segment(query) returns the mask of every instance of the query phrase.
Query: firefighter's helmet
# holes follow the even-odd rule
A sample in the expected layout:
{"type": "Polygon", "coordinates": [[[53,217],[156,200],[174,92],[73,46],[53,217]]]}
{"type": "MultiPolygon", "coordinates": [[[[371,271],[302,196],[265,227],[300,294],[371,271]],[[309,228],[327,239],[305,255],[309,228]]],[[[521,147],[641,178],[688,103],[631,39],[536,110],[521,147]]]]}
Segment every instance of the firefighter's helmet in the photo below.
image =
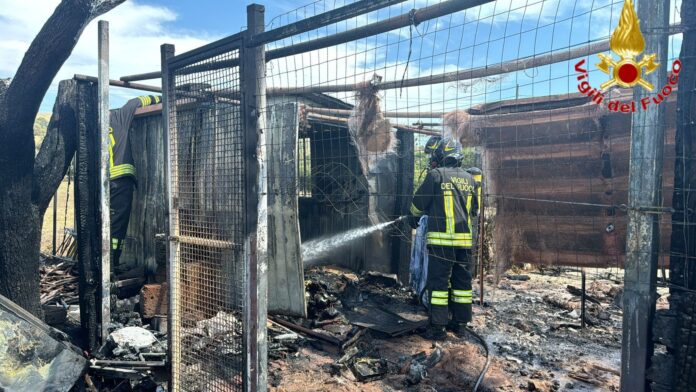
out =
{"type": "Polygon", "coordinates": [[[442,136],[431,136],[428,140],[424,148],[425,153],[432,155],[435,151],[439,145],[442,140],[442,136]]]}
{"type": "Polygon", "coordinates": [[[462,145],[456,139],[446,138],[441,140],[434,152],[432,154],[432,159],[437,162],[441,166],[459,166],[463,160],[462,145]]]}

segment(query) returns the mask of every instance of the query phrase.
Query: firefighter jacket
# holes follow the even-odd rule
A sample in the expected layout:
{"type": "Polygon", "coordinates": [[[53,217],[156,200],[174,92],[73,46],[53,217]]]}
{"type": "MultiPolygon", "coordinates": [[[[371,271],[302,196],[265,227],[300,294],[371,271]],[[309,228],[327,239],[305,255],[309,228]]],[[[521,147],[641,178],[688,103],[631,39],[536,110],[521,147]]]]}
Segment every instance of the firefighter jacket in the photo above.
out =
{"type": "Polygon", "coordinates": [[[472,232],[472,217],[477,214],[478,206],[477,187],[472,175],[460,167],[440,167],[429,171],[423,183],[415,193],[410,211],[412,215],[418,217],[424,215],[429,215],[427,241],[428,245],[461,248],[471,248],[473,243],[472,232]]]}
{"type": "Polygon", "coordinates": [[[159,103],[161,100],[159,96],[142,96],[129,100],[123,107],[110,111],[110,133],[109,131],[110,144],[109,152],[110,158],[110,179],[112,180],[126,176],[136,177],[136,172],[129,139],[129,130],[137,108],[159,103]]]}

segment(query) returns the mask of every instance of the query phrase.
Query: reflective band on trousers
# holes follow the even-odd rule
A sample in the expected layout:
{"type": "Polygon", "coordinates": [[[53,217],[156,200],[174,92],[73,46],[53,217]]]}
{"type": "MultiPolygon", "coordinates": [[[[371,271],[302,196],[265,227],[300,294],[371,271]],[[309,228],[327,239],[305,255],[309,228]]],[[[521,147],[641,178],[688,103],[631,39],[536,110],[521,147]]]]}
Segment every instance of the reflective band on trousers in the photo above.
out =
{"type": "Polygon", "coordinates": [[[122,242],[120,239],[116,238],[112,238],[111,241],[112,249],[115,250],[119,249],[121,246],[122,242]]]}
{"type": "Polygon", "coordinates": [[[448,305],[448,299],[449,295],[448,291],[437,291],[433,290],[431,295],[431,299],[430,303],[434,305],[444,305],[444,306],[448,305]]]}
{"type": "Polygon", "coordinates": [[[126,175],[130,175],[135,176],[136,174],[136,170],[134,166],[130,164],[122,164],[110,168],[110,179],[115,179],[126,175]]]}
{"type": "Polygon", "coordinates": [[[463,304],[471,304],[472,302],[472,290],[452,290],[452,298],[453,302],[463,304]]]}

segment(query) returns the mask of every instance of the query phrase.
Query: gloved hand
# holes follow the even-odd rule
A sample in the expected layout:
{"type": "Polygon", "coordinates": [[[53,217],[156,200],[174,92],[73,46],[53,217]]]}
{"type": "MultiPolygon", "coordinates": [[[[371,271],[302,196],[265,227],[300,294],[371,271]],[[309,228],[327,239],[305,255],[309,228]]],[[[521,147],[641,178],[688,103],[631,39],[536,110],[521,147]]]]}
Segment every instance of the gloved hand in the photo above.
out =
{"type": "Polygon", "coordinates": [[[410,227],[414,229],[415,229],[418,227],[420,218],[412,215],[409,215],[407,219],[407,221],[410,227]]]}

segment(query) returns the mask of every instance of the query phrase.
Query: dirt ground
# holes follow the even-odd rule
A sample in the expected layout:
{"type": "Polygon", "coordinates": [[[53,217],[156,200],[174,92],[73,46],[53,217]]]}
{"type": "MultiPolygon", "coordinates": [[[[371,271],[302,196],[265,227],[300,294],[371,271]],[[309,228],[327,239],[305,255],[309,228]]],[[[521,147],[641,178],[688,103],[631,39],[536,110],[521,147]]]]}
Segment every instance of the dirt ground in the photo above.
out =
{"type": "MultiPolygon", "coordinates": [[[[579,273],[563,273],[553,276],[525,270],[517,275],[507,275],[496,285],[489,276],[485,287],[485,306],[474,306],[475,317],[472,328],[486,339],[491,349],[491,364],[479,391],[618,391],[621,349],[621,284],[616,275],[603,279],[596,275],[588,279],[587,327],[580,329],[580,299],[572,287],[580,287],[579,273]]],[[[394,338],[367,333],[357,345],[363,355],[387,360],[388,373],[384,378],[366,383],[359,382],[348,368],[335,364],[342,354],[328,352],[312,342],[301,344],[299,350],[283,359],[269,362],[269,382],[272,391],[347,391],[471,391],[485,361],[485,351],[472,336],[460,338],[450,333],[446,341],[435,345],[416,334],[394,338]],[[416,384],[408,383],[408,373],[412,356],[422,352],[429,356],[436,349],[442,349],[442,359],[428,371],[425,378],[416,384]]],[[[389,306],[406,319],[415,320],[427,318],[426,311],[403,296],[397,296],[389,306]]],[[[384,294],[367,290],[363,295],[367,297],[384,294]]],[[[322,274],[341,274],[337,269],[327,269],[322,274]]],[[[664,296],[659,303],[666,303],[664,296]]]]}

